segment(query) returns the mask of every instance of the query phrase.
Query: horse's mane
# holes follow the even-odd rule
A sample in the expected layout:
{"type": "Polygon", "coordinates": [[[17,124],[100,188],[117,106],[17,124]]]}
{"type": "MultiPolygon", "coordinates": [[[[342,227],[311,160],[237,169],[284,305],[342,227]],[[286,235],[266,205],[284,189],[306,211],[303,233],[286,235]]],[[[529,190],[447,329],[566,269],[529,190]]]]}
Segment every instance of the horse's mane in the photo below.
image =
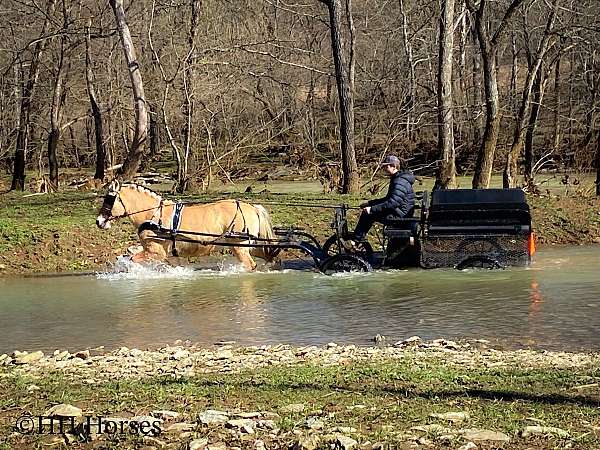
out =
{"type": "Polygon", "coordinates": [[[162,200],[163,198],[162,196],[153,190],[144,186],[140,185],[136,183],[125,183],[120,187],[126,187],[131,188],[140,192],[146,193],[150,195],[152,197],[158,200],[162,200]]]}

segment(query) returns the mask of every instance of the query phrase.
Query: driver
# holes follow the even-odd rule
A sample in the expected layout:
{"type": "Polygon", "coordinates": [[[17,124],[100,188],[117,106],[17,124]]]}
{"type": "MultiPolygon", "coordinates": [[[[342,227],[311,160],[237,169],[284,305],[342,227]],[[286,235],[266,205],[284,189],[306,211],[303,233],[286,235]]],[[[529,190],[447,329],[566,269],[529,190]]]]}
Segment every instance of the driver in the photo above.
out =
{"type": "Polygon", "coordinates": [[[413,216],[414,210],[415,197],[413,187],[415,176],[409,171],[400,171],[401,165],[400,158],[389,154],[380,165],[386,175],[390,177],[390,182],[387,194],[384,198],[372,200],[360,205],[362,209],[358,222],[349,242],[351,246],[356,246],[357,242],[364,241],[368,232],[375,222],[385,224],[396,219],[413,216]]]}

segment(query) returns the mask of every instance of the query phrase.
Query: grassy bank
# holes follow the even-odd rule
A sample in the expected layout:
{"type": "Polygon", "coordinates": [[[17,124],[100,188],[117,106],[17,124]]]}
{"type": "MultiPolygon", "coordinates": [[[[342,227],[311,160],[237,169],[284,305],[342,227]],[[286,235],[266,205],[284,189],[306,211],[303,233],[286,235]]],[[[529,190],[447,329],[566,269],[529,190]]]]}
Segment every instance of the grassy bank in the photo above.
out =
{"type": "Polygon", "coordinates": [[[214,348],[210,349],[171,347],[150,352],[125,348],[107,355],[57,355],[18,365],[13,361],[0,368],[0,449],[42,448],[70,441],[69,448],[187,448],[191,441],[203,448],[330,448],[330,443],[340,448],[451,448],[510,449],[557,448],[587,449],[600,447],[600,368],[598,355],[540,353],[529,351],[505,352],[448,342],[437,342],[401,348],[309,347],[214,348]],[[12,428],[21,414],[42,415],[55,404],[70,404],[82,410],[84,415],[134,421],[150,415],[163,418],[158,436],[118,434],[70,436],[39,434],[23,435],[12,428]],[[222,411],[220,419],[206,410],[222,411]],[[105,372],[110,365],[119,369],[110,374],[105,372]],[[168,409],[175,414],[155,412],[168,409]]]}
{"type": "MultiPolygon", "coordinates": [[[[0,274],[15,275],[39,272],[57,272],[79,270],[94,270],[104,268],[119,255],[126,252],[127,247],[137,242],[137,235],[129,222],[118,223],[107,231],[98,230],[94,222],[102,200],[95,192],[66,192],[39,196],[24,196],[20,193],[11,193],[0,196],[0,274]]],[[[560,244],[587,244],[600,242],[600,199],[574,196],[561,196],[529,197],[538,242],[543,245],[560,244]]],[[[266,203],[276,225],[303,227],[320,238],[325,238],[331,233],[330,224],[333,212],[329,209],[307,209],[284,204],[297,202],[336,204],[343,202],[355,205],[371,195],[355,197],[316,193],[249,194],[216,192],[194,196],[193,200],[206,201],[227,197],[244,198],[252,202],[266,203]]],[[[351,224],[355,223],[356,217],[350,216],[351,224]]]]}

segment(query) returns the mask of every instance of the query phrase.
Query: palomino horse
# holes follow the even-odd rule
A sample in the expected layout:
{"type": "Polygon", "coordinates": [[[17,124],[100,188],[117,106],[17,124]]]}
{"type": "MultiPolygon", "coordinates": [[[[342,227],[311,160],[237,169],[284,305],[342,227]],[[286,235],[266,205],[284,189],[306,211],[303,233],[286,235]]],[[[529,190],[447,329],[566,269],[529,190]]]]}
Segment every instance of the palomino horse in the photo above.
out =
{"type": "MultiPolygon", "coordinates": [[[[128,217],[138,230],[143,251],[133,256],[132,261],[137,262],[151,260],[164,260],[170,255],[186,257],[209,255],[215,248],[211,241],[234,243],[248,243],[240,237],[231,236],[232,233],[240,233],[267,240],[275,238],[268,212],[260,205],[254,205],[234,200],[224,200],[206,204],[196,204],[184,205],[165,200],[161,196],[147,188],[134,184],[123,184],[114,180],[110,185],[96,221],[99,228],[108,229],[112,220],[123,217],[128,217]],[[161,226],[175,231],[180,230],[207,234],[213,237],[186,234],[182,231],[178,235],[185,238],[185,242],[167,239],[159,238],[156,229],[148,224],[161,226]],[[191,239],[199,242],[187,242],[191,239]]],[[[253,270],[257,267],[251,255],[271,261],[276,254],[267,246],[243,247],[231,245],[233,253],[246,269],[253,270]]]]}

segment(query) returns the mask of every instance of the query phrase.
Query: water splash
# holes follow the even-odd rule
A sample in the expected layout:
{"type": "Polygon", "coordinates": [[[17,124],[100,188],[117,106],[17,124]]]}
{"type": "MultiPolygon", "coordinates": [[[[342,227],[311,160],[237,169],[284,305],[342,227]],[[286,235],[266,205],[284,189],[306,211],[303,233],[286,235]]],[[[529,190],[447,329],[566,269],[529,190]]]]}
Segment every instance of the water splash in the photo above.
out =
{"type": "Polygon", "coordinates": [[[206,277],[211,278],[245,275],[290,273],[290,269],[280,270],[271,270],[267,268],[258,271],[248,272],[241,263],[220,263],[216,268],[195,268],[191,266],[175,266],[162,262],[151,262],[139,263],[133,262],[129,256],[119,256],[111,269],[106,272],[96,274],[97,279],[110,280],[134,280],[157,279],[193,279],[206,277]]]}
{"type": "Polygon", "coordinates": [[[98,279],[112,280],[135,279],[191,278],[195,277],[195,272],[193,268],[188,267],[174,266],[161,262],[157,262],[137,263],[132,261],[130,257],[126,256],[119,256],[111,270],[107,272],[95,274],[98,279]]]}

